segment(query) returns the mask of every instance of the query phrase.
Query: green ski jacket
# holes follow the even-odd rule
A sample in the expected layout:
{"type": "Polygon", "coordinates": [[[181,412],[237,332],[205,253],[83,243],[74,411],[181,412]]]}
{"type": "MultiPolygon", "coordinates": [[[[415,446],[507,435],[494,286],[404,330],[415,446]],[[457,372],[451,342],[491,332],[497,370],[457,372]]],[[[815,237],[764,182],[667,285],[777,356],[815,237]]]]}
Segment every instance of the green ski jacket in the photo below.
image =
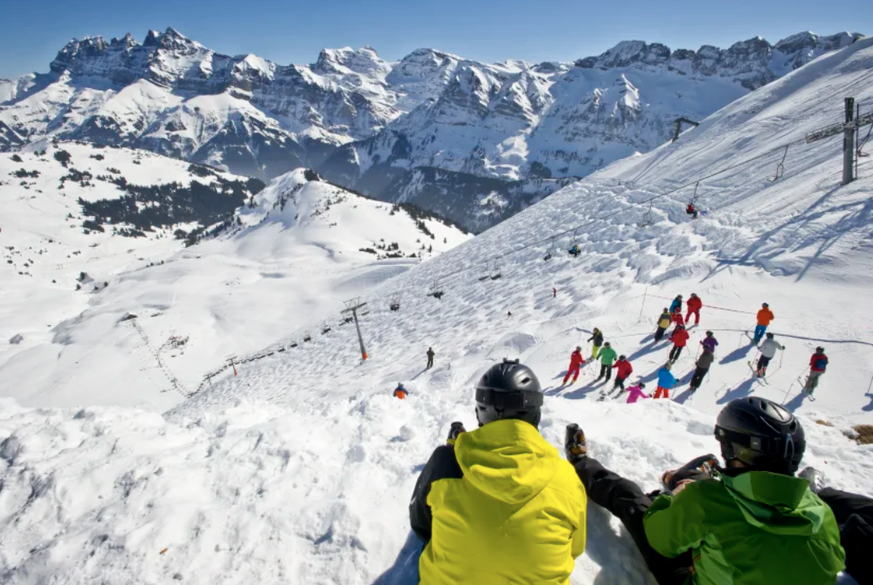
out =
{"type": "Polygon", "coordinates": [[[751,471],[735,476],[725,475],[689,484],[677,496],[662,495],[654,501],[644,517],[644,527],[649,543],[658,553],[673,558],[690,549],[693,553],[693,576],[690,582],[696,585],[834,585],[839,572],[844,569],[845,554],[841,546],[839,529],[831,509],[809,490],[807,480],[768,472],[751,471]]]}
{"type": "Polygon", "coordinates": [[[611,347],[601,349],[598,356],[600,360],[603,365],[612,366],[618,357],[616,351],[611,347]]]}

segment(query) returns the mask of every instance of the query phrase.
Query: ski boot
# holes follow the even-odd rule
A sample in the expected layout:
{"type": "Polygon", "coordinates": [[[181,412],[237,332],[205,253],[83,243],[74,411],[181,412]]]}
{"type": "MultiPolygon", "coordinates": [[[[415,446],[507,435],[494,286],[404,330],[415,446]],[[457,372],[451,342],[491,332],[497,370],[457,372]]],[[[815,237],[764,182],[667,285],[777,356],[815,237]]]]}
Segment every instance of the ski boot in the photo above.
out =
{"type": "Polygon", "coordinates": [[[447,444],[454,445],[456,440],[461,433],[466,432],[466,430],[461,422],[456,421],[451,423],[451,427],[448,436],[447,440],[447,444]]]}
{"type": "Polygon", "coordinates": [[[587,445],[584,433],[577,423],[567,425],[565,435],[565,439],[564,444],[566,457],[569,462],[574,463],[587,457],[587,445]]]}
{"type": "Polygon", "coordinates": [[[672,493],[679,485],[681,481],[688,480],[694,481],[711,478],[713,469],[717,468],[718,460],[714,454],[708,454],[696,458],[690,461],[678,469],[665,472],[661,477],[662,488],[665,493],[672,493]]]}

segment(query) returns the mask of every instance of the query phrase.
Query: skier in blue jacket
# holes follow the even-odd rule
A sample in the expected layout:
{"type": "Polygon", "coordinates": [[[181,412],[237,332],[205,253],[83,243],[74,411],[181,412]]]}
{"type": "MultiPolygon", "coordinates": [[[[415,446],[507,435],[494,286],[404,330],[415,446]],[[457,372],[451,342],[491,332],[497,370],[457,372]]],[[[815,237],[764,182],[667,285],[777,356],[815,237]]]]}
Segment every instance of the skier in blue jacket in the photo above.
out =
{"type": "Polygon", "coordinates": [[[672,363],[667,362],[658,372],[658,386],[654,398],[669,398],[669,391],[676,383],[676,379],[671,372],[672,363]]]}

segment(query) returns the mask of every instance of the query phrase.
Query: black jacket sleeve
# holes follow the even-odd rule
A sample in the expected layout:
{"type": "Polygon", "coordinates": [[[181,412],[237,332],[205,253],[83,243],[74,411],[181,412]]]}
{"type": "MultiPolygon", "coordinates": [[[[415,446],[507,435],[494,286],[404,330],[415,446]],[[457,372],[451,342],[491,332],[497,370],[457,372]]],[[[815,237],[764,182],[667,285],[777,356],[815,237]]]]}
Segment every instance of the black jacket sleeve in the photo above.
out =
{"type": "Polygon", "coordinates": [[[443,479],[453,478],[458,479],[464,476],[455,457],[453,445],[444,445],[437,448],[432,455],[418,478],[409,508],[411,528],[425,544],[430,540],[432,531],[432,515],[431,510],[427,503],[427,498],[433,482],[443,479]]]}

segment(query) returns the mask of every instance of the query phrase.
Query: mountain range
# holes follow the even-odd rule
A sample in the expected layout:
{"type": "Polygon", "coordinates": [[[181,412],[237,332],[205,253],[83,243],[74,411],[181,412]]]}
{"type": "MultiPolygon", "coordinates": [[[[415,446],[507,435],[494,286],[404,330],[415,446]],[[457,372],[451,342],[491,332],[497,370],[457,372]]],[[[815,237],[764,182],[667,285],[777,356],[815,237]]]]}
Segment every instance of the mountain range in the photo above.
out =
{"type": "Polygon", "coordinates": [[[43,147],[48,140],[83,140],[100,145],[138,148],[266,180],[300,167],[311,167],[328,180],[387,202],[413,202],[480,232],[558,189],[618,159],[649,150],[670,139],[677,117],[698,121],[731,102],[830,51],[850,45],[864,35],[847,33],[825,36],[802,32],[772,44],[760,37],[739,42],[726,49],[706,45],[696,50],[673,50],[661,44],[626,40],[600,55],[569,63],[508,61],[490,65],[432,49],[418,49],[396,62],[385,61],[372,47],[322,50],[312,65],[280,65],[254,55],[224,56],[170,28],[163,32],[150,31],[141,43],[128,34],[121,38],[90,37],[68,43],[50,64],[50,72],[0,82],[0,151],[43,147]]]}

